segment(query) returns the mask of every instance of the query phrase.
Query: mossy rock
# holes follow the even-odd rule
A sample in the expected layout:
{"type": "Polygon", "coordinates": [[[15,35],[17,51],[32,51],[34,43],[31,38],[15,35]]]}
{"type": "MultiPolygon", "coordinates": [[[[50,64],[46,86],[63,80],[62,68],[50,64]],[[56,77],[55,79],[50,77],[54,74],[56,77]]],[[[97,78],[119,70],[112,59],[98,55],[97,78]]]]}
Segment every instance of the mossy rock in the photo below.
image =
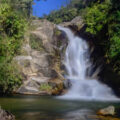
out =
{"type": "Polygon", "coordinates": [[[40,91],[46,91],[50,92],[52,90],[52,86],[47,83],[44,83],[40,85],[40,91]]]}
{"type": "Polygon", "coordinates": [[[18,55],[22,55],[27,56],[28,54],[28,52],[26,51],[27,50],[21,49],[18,54],[18,55]]]}
{"type": "Polygon", "coordinates": [[[45,83],[41,84],[39,89],[40,91],[44,91],[50,94],[54,95],[58,95],[62,93],[63,89],[63,83],[55,84],[57,83],[51,83],[53,84],[48,83],[45,83]]]}
{"type": "Polygon", "coordinates": [[[30,44],[31,48],[39,51],[43,51],[44,49],[42,41],[42,39],[37,36],[33,34],[30,34],[30,44]]]}
{"type": "Polygon", "coordinates": [[[56,29],[55,30],[54,34],[57,36],[61,35],[62,32],[60,30],[56,29]]]}

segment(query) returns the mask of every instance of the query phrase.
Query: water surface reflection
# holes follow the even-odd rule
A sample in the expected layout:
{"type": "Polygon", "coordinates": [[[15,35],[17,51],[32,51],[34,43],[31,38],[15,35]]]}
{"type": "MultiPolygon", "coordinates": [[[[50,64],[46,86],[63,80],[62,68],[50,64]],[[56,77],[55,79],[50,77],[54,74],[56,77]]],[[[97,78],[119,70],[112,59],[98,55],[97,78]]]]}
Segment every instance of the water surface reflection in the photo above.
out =
{"type": "Polygon", "coordinates": [[[94,115],[96,111],[97,110],[101,108],[106,107],[110,105],[113,105],[119,108],[120,108],[120,103],[115,102],[117,103],[99,102],[75,101],[61,100],[54,98],[56,97],[40,96],[23,96],[17,95],[10,97],[1,97],[0,100],[0,104],[2,107],[3,108],[10,111],[11,112],[16,115],[17,120],[92,120],[88,117],[91,115],[94,115]]]}

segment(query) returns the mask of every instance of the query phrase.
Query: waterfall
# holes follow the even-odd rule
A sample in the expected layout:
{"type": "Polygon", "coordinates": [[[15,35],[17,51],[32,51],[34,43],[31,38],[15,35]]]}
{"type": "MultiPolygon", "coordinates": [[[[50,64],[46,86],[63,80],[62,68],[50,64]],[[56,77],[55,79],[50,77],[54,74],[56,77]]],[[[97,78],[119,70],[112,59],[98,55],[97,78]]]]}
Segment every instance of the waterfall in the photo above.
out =
{"type": "MultiPolygon", "coordinates": [[[[97,80],[97,76],[95,79],[92,77],[91,78],[87,76],[87,74],[88,68],[92,67],[92,63],[90,61],[90,57],[89,46],[86,41],[79,37],[74,35],[74,33],[68,28],[63,27],[59,26],[58,25],[58,29],[66,33],[66,34],[68,38],[68,45],[66,49],[65,56],[64,64],[66,68],[67,73],[66,75],[66,79],[68,79],[72,85],[66,94],[59,97],[59,98],[66,99],[75,99],[92,100],[98,100],[102,101],[109,100],[118,100],[118,99],[114,94],[111,88],[106,85],[102,83],[97,80]]],[[[98,69],[96,72],[97,72],[96,74],[98,73],[98,69]]]]}

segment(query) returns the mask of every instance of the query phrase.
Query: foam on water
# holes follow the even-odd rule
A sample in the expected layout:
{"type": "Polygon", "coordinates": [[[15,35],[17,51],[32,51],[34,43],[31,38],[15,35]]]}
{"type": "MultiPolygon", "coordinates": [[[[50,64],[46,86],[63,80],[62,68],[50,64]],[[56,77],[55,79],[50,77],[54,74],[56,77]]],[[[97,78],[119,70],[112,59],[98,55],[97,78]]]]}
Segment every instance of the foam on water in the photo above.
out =
{"type": "MultiPolygon", "coordinates": [[[[66,99],[75,99],[88,100],[109,101],[114,101],[119,100],[114,94],[111,88],[106,85],[99,82],[96,76],[96,79],[88,78],[86,74],[88,69],[89,68],[91,67],[92,69],[92,64],[90,61],[90,57],[89,46],[86,41],[79,37],[75,36],[73,32],[68,28],[63,27],[59,26],[58,25],[59,30],[60,30],[65,32],[67,36],[69,41],[68,45],[66,49],[65,56],[64,64],[66,68],[67,72],[66,78],[69,79],[72,85],[71,87],[66,94],[59,97],[59,98],[66,99]]],[[[98,69],[96,72],[97,75],[98,71],[98,69]]]]}

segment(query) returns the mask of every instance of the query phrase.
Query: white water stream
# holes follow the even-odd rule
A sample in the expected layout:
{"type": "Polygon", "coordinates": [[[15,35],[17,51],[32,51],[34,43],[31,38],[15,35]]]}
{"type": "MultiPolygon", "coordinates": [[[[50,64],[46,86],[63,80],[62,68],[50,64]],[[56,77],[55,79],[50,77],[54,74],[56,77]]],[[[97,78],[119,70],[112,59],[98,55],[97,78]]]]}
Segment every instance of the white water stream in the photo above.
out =
{"type": "MultiPolygon", "coordinates": [[[[114,94],[111,88],[106,85],[99,82],[96,76],[96,79],[91,78],[87,77],[87,69],[92,66],[92,63],[90,61],[90,57],[89,46],[86,41],[79,37],[75,36],[73,32],[68,28],[63,27],[59,26],[58,25],[59,30],[63,31],[65,32],[67,36],[69,41],[68,40],[68,45],[66,49],[65,56],[64,64],[66,68],[67,72],[66,79],[69,79],[72,85],[71,87],[65,95],[61,96],[60,97],[60,98],[65,99],[75,99],[92,100],[97,100],[104,101],[108,100],[109,101],[118,100],[118,99],[114,94]]],[[[98,70],[96,73],[97,74],[98,70]]]]}

